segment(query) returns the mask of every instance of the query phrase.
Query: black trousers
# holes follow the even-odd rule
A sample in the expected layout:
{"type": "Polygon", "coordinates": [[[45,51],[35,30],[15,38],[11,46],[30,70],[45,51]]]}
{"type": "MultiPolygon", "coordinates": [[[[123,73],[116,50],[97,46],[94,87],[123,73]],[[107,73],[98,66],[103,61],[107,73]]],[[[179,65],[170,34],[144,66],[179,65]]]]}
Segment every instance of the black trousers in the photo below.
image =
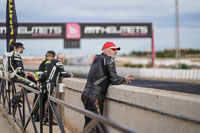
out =
{"type": "MultiPolygon", "coordinates": [[[[103,95],[97,95],[84,92],[83,91],[81,98],[82,101],[84,105],[85,109],[86,109],[93,112],[97,114],[103,115],[104,104],[105,96],[103,95]]],[[[91,122],[91,118],[90,118],[86,116],[85,117],[85,121],[84,128],[91,122]]],[[[89,132],[91,133],[98,133],[100,132],[98,128],[96,127],[89,132]]],[[[104,133],[108,133],[107,129],[105,127],[101,122],[100,124],[101,128],[103,129],[104,133]]]]}
{"type": "MultiPolygon", "coordinates": [[[[48,107],[46,106],[49,93],[48,90],[54,90],[53,89],[54,87],[55,89],[54,84],[43,82],[45,83],[41,83],[41,88],[43,92],[43,97],[42,101],[43,105],[41,109],[43,113],[43,116],[44,118],[47,117],[48,113],[48,107]]],[[[39,104],[36,108],[35,112],[34,113],[35,115],[39,115],[39,111],[38,113],[39,109],[39,104]]],[[[37,93],[34,99],[34,104],[38,96],[37,93]]],[[[52,95],[52,91],[51,92],[52,95]]]]}
{"type": "Polygon", "coordinates": [[[44,89],[43,102],[43,111],[44,115],[42,116],[47,117],[48,113],[48,107],[45,108],[45,104],[47,103],[48,95],[55,97],[56,95],[55,83],[54,82],[51,82],[47,83],[43,83],[42,85],[42,89],[44,89]]]}
{"type": "MultiPolygon", "coordinates": [[[[43,112],[43,116],[44,116],[45,110],[45,104],[47,101],[47,96],[48,94],[45,88],[40,88],[43,89],[43,97],[42,101],[43,105],[42,108],[43,112]]],[[[36,116],[39,117],[39,103],[36,107],[35,111],[32,113],[36,116]]],[[[36,104],[36,101],[38,97],[38,94],[35,94],[34,100],[33,103],[36,104]]],[[[38,100],[38,102],[39,102],[39,101],[38,100]]]]}

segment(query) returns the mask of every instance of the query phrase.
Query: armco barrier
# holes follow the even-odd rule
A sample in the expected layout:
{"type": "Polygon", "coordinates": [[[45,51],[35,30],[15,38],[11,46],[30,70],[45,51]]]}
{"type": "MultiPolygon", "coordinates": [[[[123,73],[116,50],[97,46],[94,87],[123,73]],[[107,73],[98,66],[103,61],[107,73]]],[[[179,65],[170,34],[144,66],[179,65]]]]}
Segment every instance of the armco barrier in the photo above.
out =
{"type": "MultiPolygon", "coordinates": [[[[168,69],[150,68],[118,68],[117,66],[117,71],[119,75],[132,74],[136,77],[143,78],[166,79],[187,80],[191,80],[200,81],[200,69],[168,69]]],[[[65,65],[65,70],[75,73],[88,74],[90,67],[91,66],[71,66],[65,65]]],[[[38,66],[31,66],[27,65],[24,67],[28,70],[34,70],[38,68],[38,66]]]]}
{"type": "Polygon", "coordinates": [[[119,74],[122,75],[129,73],[130,73],[137,77],[143,78],[147,78],[162,79],[169,79],[186,80],[200,80],[200,70],[198,69],[190,69],[186,70],[182,69],[166,69],[150,68],[117,68],[119,74]]]}
{"type": "MultiPolygon", "coordinates": [[[[121,85],[116,86],[111,86],[106,97],[105,108],[104,112],[105,116],[114,121],[119,122],[130,127],[142,132],[147,133],[199,133],[200,129],[200,96],[198,95],[180,93],[141,87],[121,85]]],[[[63,81],[65,85],[64,94],[64,101],[66,101],[70,104],[83,108],[83,105],[81,101],[81,94],[86,82],[86,79],[79,79],[73,78],[71,79],[64,79],[63,81]]],[[[62,117],[65,124],[69,126],[78,132],[80,132],[83,126],[84,122],[84,117],[77,113],[65,108],[64,110],[63,117],[62,117]]],[[[119,133],[113,129],[108,129],[113,133],[119,133]]]]}

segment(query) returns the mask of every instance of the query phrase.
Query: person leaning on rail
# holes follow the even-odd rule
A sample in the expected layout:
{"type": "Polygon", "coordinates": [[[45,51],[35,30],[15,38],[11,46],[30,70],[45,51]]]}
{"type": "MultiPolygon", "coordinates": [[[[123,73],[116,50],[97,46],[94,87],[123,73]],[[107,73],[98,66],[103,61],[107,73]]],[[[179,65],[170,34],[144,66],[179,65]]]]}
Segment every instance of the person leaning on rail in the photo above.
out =
{"type": "MultiPolygon", "coordinates": [[[[118,76],[116,71],[115,64],[115,59],[117,55],[117,50],[120,50],[120,47],[117,47],[114,43],[110,42],[106,42],[103,46],[102,50],[102,54],[98,55],[95,56],[89,72],[86,84],[82,94],[81,99],[84,105],[85,109],[86,109],[98,114],[103,115],[104,102],[105,96],[107,93],[108,88],[110,84],[114,85],[118,85],[123,83],[124,82],[131,83],[131,80],[133,80],[133,76],[129,74],[128,74],[124,77],[122,77],[118,76]]],[[[85,122],[84,129],[91,120],[89,117],[85,116],[85,122]]],[[[90,132],[94,133],[93,132],[97,133],[100,131],[96,128],[95,128],[90,132]]],[[[105,128],[102,124],[100,124],[104,131],[105,132],[107,132],[105,128]]]]}
{"type": "MultiPolygon", "coordinates": [[[[43,91],[43,105],[45,105],[45,104],[47,100],[47,89],[45,87],[45,83],[47,76],[46,74],[49,67],[52,59],[55,59],[55,52],[53,51],[47,51],[47,53],[45,55],[45,60],[40,64],[38,69],[36,71],[35,69],[34,75],[37,80],[40,84],[40,87],[43,91]]],[[[33,113],[33,117],[35,121],[39,121],[39,105],[38,105],[33,113]]],[[[34,103],[35,105],[38,96],[37,93],[34,98],[34,103]]],[[[43,106],[43,114],[45,109],[44,107],[46,106],[44,106],[43,106]]]]}
{"type": "MultiPolygon", "coordinates": [[[[48,69],[45,74],[46,75],[45,88],[47,88],[48,95],[55,97],[56,95],[56,86],[58,82],[58,78],[61,77],[65,77],[65,78],[69,77],[73,77],[73,75],[74,74],[65,72],[63,64],[65,60],[65,55],[62,53],[58,53],[57,55],[57,59],[51,59],[50,62],[48,69]]],[[[48,120],[47,115],[44,115],[43,124],[48,124],[48,120]]],[[[44,113],[47,114],[47,111],[44,113]]]]}
{"type": "MultiPolygon", "coordinates": [[[[27,74],[25,74],[24,67],[22,61],[21,55],[23,52],[25,48],[24,47],[22,43],[17,42],[16,44],[15,42],[15,49],[12,54],[12,55],[9,59],[8,71],[10,72],[10,77],[11,81],[21,83],[26,85],[34,89],[38,89],[39,88],[36,83],[28,79],[27,74]]],[[[16,104],[16,99],[20,98],[20,92],[22,91],[20,91],[12,98],[10,103],[14,106],[16,104]],[[13,100],[14,98],[15,100],[13,100]]],[[[27,92],[29,92],[28,90],[27,92]]]]}

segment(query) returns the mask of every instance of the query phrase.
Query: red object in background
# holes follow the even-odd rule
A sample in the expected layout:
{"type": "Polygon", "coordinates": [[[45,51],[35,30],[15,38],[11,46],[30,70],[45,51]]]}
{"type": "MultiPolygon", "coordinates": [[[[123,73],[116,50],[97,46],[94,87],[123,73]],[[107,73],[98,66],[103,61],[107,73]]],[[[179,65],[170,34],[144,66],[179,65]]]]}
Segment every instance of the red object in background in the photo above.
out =
{"type": "Polygon", "coordinates": [[[155,66],[155,51],[154,38],[154,29],[152,27],[152,35],[151,39],[152,49],[152,68],[156,67],[155,66]]]}

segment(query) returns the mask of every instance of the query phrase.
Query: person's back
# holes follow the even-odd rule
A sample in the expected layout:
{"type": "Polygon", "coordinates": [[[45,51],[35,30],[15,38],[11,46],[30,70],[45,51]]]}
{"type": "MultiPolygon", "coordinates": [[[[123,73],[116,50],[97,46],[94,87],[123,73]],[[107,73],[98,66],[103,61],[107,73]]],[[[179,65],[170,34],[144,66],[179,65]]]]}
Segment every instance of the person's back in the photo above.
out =
{"type": "Polygon", "coordinates": [[[65,72],[63,64],[64,60],[63,61],[64,57],[62,58],[54,59],[50,60],[50,61],[48,69],[45,74],[46,80],[45,82],[47,89],[50,93],[51,96],[52,92],[55,92],[56,91],[55,88],[58,81],[58,78],[61,77],[73,77],[73,75],[74,74],[65,72]]]}
{"type": "Polygon", "coordinates": [[[64,67],[62,63],[63,62],[58,61],[57,59],[53,59],[49,65],[48,71],[47,74],[47,78],[48,76],[47,80],[50,82],[52,82],[56,84],[57,81],[60,76],[63,77],[70,77],[71,75],[64,71],[64,67]]]}
{"type": "MultiPolygon", "coordinates": [[[[36,73],[34,73],[37,80],[40,84],[40,88],[43,92],[43,105],[44,105],[46,105],[45,104],[47,100],[47,94],[48,96],[47,91],[46,83],[47,77],[47,72],[49,67],[51,63],[51,60],[55,58],[55,52],[53,51],[47,51],[46,55],[45,56],[45,60],[40,64],[38,69],[34,72],[36,73]]],[[[35,121],[39,121],[39,106],[38,104],[34,112],[32,113],[34,114],[33,117],[35,120],[35,121]]],[[[34,98],[34,102],[35,104],[38,96],[37,94],[36,94],[34,98]]],[[[44,113],[45,110],[45,106],[42,106],[44,107],[42,109],[44,113]]]]}
{"type": "Polygon", "coordinates": [[[22,64],[22,59],[20,53],[18,51],[14,51],[11,57],[10,58],[9,64],[10,62],[9,67],[9,69],[11,73],[15,71],[16,71],[17,74],[23,77],[25,76],[23,62],[22,64]]]}
{"type": "MultiPolygon", "coordinates": [[[[47,90],[48,94],[48,95],[55,96],[56,96],[56,85],[58,81],[58,78],[61,77],[73,77],[73,74],[72,73],[68,73],[64,71],[64,65],[63,67],[64,58],[63,54],[58,53],[60,54],[56,55],[60,58],[56,59],[51,59],[49,65],[48,64],[48,69],[45,73],[46,77],[45,86],[47,90]]],[[[44,115],[43,124],[46,124],[48,122],[48,118],[44,115]]],[[[47,110],[46,113],[47,115],[47,110]]]]}

